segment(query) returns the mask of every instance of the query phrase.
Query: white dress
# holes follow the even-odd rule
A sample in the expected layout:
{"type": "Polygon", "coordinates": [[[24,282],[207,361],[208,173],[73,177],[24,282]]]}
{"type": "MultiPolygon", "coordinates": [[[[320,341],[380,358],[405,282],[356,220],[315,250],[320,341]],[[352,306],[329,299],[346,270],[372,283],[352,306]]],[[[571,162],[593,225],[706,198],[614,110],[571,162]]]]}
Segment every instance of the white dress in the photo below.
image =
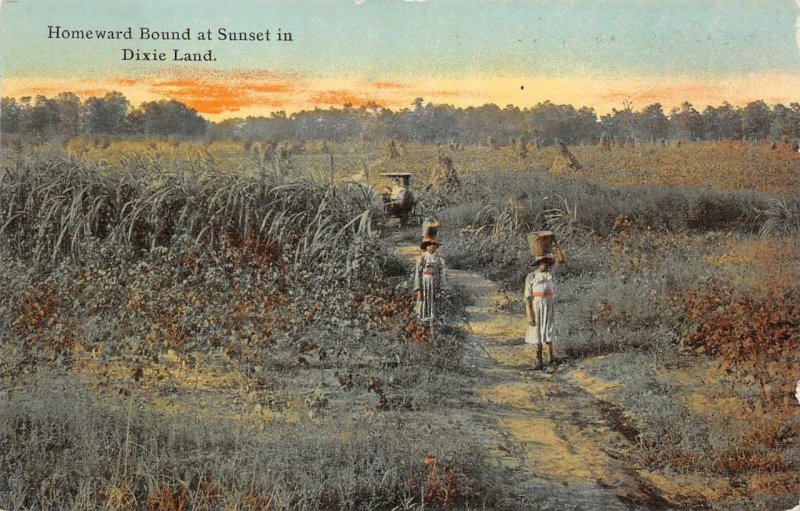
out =
{"type": "Polygon", "coordinates": [[[443,285],[445,281],[445,270],[444,259],[437,253],[426,253],[416,260],[414,291],[421,291],[422,299],[416,303],[416,311],[419,321],[424,322],[429,321],[435,317],[436,313],[436,305],[443,285]]]}
{"type": "Polygon", "coordinates": [[[533,315],[536,319],[536,327],[528,324],[526,333],[525,342],[531,344],[551,343],[555,341],[555,281],[551,272],[544,272],[538,270],[528,274],[525,281],[524,300],[532,300],[533,315]]]}

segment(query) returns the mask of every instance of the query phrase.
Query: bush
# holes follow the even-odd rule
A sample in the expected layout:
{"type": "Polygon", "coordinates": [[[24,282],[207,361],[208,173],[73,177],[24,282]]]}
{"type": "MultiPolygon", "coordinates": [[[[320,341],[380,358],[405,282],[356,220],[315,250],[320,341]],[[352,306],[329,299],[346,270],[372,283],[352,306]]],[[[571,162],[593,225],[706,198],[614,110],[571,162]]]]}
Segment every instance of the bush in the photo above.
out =
{"type": "Polygon", "coordinates": [[[800,370],[800,352],[796,349],[800,342],[800,292],[796,287],[789,288],[773,287],[769,289],[759,289],[756,295],[742,294],[728,287],[717,286],[713,289],[700,289],[681,293],[675,300],[680,304],[689,327],[687,342],[700,353],[706,353],[719,357],[722,369],[735,372],[743,381],[756,383],[761,391],[761,399],[765,406],[772,404],[788,405],[800,370]]]}
{"type": "Polygon", "coordinates": [[[795,238],[800,238],[800,198],[795,197],[791,199],[776,199],[770,202],[768,206],[760,212],[764,220],[759,232],[763,237],[778,236],[791,236],[795,238]]]}

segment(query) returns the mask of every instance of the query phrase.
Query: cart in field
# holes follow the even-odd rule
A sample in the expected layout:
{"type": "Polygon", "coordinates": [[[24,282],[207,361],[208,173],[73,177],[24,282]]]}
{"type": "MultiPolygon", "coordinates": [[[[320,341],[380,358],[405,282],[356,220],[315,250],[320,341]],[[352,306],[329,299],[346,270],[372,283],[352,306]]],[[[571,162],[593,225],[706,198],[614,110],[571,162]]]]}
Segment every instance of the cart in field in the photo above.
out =
{"type": "Polygon", "coordinates": [[[416,202],[414,195],[411,188],[411,173],[383,173],[382,176],[392,179],[394,183],[392,187],[386,192],[381,194],[383,202],[383,211],[387,218],[398,218],[401,227],[407,226],[414,213],[416,202]]]}

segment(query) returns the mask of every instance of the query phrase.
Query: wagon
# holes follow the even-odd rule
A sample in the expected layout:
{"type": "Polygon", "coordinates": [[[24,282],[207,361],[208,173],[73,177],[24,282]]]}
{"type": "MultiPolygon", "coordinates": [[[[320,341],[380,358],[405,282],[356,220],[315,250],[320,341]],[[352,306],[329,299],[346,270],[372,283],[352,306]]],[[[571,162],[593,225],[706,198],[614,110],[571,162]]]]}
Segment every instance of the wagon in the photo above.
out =
{"type": "Polygon", "coordinates": [[[411,173],[386,173],[381,175],[394,180],[395,186],[390,189],[386,192],[381,194],[383,201],[383,211],[387,218],[398,218],[401,227],[407,226],[414,213],[416,202],[411,187],[411,173]]]}

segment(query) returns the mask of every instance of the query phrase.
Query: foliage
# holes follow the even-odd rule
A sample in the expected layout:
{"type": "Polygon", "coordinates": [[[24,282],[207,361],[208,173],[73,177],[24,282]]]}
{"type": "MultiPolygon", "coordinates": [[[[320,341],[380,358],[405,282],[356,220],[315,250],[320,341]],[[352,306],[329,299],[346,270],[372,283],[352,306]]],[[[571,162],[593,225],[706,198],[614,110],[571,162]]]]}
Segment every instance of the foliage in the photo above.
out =
{"type": "MultiPolygon", "coordinates": [[[[667,118],[658,102],[636,111],[630,103],[599,118],[593,108],[543,102],[524,109],[511,105],[501,108],[493,104],[464,108],[426,103],[423,98],[416,98],[410,107],[392,111],[372,102],[357,105],[345,104],[340,107],[297,112],[287,116],[285,112],[274,112],[268,117],[225,120],[212,127],[213,137],[242,140],[326,140],[340,142],[362,139],[380,140],[395,139],[427,143],[481,144],[488,140],[490,148],[533,139],[537,147],[556,144],[557,140],[569,144],[608,142],[613,139],[622,147],[633,142],[654,142],[668,138],[683,140],[737,140],[743,136],[752,141],[800,139],[800,105],[794,103],[787,107],[781,104],[771,106],[760,100],[751,102],[742,109],[725,103],[717,107],[708,106],[701,115],[688,101],[673,109],[667,118]]],[[[90,135],[125,135],[156,134],[167,136],[197,137],[205,135],[208,122],[193,109],[176,101],[145,102],[135,109],[119,92],[108,92],[102,97],[91,97],[83,102],[73,93],[61,93],[55,99],[39,95],[32,103],[29,98],[2,98],[3,132],[52,139],[69,138],[79,132],[90,135]]]]}
{"type": "Polygon", "coordinates": [[[765,218],[763,223],[759,232],[763,237],[786,236],[792,236],[797,239],[800,239],[800,198],[795,197],[792,199],[774,199],[765,209],[760,212],[765,218]]]}
{"type": "Polygon", "coordinates": [[[214,248],[224,242],[248,248],[275,264],[286,262],[293,271],[306,266],[312,261],[338,263],[322,265],[331,272],[324,277],[343,280],[377,271],[375,267],[362,267],[363,253],[371,238],[369,214],[358,209],[359,204],[335,189],[306,181],[282,182],[275,175],[245,176],[222,172],[211,161],[186,171],[164,169],[158,161],[137,159],[121,169],[109,169],[71,159],[51,161],[22,161],[5,172],[0,183],[0,203],[4,204],[1,232],[19,254],[30,254],[37,263],[53,262],[68,255],[80,260],[90,242],[97,240],[141,251],[167,245],[184,236],[200,247],[214,248]]]}
{"type": "Polygon", "coordinates": [[[720,286],[714,288],[685,291],[675,298],[681,305],[690,328],[687,339],[688,344],[701,353],[708,353],[717,357],[723,370],[734,373],[742,380],[757,383],[761,391],[761,401],[764,407],[778,403],[788,408],[795,385],[795,377],[800,371],[800,354],[797,349],[800,338],[800,297],[796,288],[771,287],[758,289],[755,293],[741,294],[732,289],[720,286]]]}

